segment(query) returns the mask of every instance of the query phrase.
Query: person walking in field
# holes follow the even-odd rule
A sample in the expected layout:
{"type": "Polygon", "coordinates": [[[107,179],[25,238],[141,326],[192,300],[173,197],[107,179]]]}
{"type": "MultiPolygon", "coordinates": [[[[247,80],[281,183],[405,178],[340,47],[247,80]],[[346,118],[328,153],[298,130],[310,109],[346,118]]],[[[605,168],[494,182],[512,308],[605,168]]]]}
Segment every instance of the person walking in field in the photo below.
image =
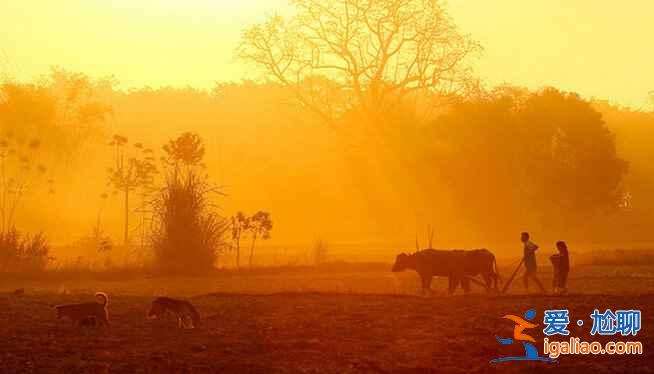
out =
{"type": "Polygon", "coordinates": [[[543,294],[547,292],[540,281],[537,276],[537,265],[535,253],[539,247],[534,243],[530,239],[530,235],[526,232],[521,233],[521,240],[524,245],[524,250],[523,259],[526,271],[523,277],[524,285],[526,290],[528,291],[528,286],[530,278],[537,284],[543,294]]]}
{"type": "Polygon", "coordinates": [[[551,256],[550,259],[552,263],[554,272],[553,284],[554,294],[563,295],[567,293],[567,281],[569,270],[569,255],[567,245],[564,241],[558,241],[556,245],[558,253],[551,256]]]}

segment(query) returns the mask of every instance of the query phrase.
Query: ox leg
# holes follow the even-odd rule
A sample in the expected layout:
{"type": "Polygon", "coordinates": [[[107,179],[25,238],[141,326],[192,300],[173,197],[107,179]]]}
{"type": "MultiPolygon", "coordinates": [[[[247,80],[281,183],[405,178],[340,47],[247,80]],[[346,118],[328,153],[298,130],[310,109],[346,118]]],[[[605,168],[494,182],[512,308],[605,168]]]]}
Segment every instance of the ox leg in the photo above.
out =
{"type": "Polygon", "coordinates": [[[448,278],[448,294],[450,295],[454,294],[454,293],[459,282],[459,278],[453,275],[450,275],[448,278]]]}
{"type": "Polygon", "coordinates": [[[421,276],[422,284],[422,294],[425,295],[425,294],[429,295],[432,293],[431,286],[432,276],[423,276],[422,278],[421,276]]]}
{"type": "Polygon", "coordinates": [[[463,277],[461,280],[462,287],[464,291],[464,294],[468,294],[470,290],[470,281],[468,277],[463,277]]]}
{"type": "Polygon", "coordinates": [[[484,281],[486,285],[486,291],[490,293],[493,287],[493,278],[490,274],[486,273],[483,274],[484,281]]]}

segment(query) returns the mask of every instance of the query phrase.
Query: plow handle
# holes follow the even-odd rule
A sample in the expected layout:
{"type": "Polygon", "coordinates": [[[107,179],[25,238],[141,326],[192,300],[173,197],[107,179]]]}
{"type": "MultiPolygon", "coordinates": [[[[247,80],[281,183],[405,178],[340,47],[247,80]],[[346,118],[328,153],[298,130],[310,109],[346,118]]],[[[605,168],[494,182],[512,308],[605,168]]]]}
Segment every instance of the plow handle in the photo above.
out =
{"type": "Polygon", "coordinates": [[[522,266],[524,262],[524,258],[523,258],[518,265],[515,270],[505,284],[501,292],[503,294],[507,291],[513,280],[522,266]]]}

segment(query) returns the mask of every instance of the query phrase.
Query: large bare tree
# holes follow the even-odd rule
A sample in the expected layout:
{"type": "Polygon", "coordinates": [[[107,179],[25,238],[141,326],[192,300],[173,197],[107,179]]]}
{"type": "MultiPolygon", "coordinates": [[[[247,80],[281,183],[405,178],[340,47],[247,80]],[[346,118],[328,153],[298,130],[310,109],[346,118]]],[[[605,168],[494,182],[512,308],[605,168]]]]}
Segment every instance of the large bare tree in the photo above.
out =
{"type": "Polygon", "coordinates": [[[460,92],[473,82],[468,57],[481,49],[479,45],[457,29],[439,0],[289,0],[295,12],[288,20],[278,15],[271,16],[264,22],[245,29],[237,53],[240,58],[253,63],[264,70],[266,76],[292,89],[298,101],[327,121],[332,122],[344,113],[352,110],[368,115],[376,113],[396,104],[409,94],[422,91],[447,95],[460,92]]]}

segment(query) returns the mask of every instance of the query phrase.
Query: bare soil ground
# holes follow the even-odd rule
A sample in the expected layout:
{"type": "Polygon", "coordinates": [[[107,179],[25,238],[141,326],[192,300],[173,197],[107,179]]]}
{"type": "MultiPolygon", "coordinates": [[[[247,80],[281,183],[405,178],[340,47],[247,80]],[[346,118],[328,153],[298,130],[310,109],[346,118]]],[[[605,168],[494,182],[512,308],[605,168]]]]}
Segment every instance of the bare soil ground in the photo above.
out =
{"type": "Polygon", "coordinates": [[[9,292],[17,283],[0,283],[0,373],[46,372],[69,373],[149,373],[224,372],[251,373],[306,372],[314,373],[403,372],[465,373],[476,372],[654,372],[653,342],[654,280],[650,268],[621,268],[607,273],[594,268],[579,269],[571,280],[572,294],[564,297],[525,295],[518,279],[508,296],[490,296],[478,290],[470,295],[444,296],[445,281],[436,281],[437,297],[420,297],[415,295],[418,285],[415,273],[396,275],[378,271],[331,274],[281,274],[178,279],[153,279],[107,282],[69,282],[43,284],[25,282],[26,295],[16,296],[9,292]],[[537,340],[537,349],[542,352],[542,316],[545,309],[569,309],[572,321],[584,318],[584,326],[570,325],[571,335],[588,340],[606,340],[589,336],[592,309],[641,309],[643,327],[636,337],[614,337],[621,341],[642,341],[644,352],[643,356],[562,356],[559,363],[510,362],[490,364],[491,359],[504,356],[518,356],[524,352],[519,345],[501,346],[494,336],[511,337],[513,324],[500,318],[507,314],[521,315],[530,308],[536,309],[541,327],[528,332],[537,340]],[[91,300],[95,289],[111,293],[111,328],[72,328],[69,322],[57,320],[50,305],[91,300]],[[189,297],[203,316],[202,326],[192,330],[178,330],[174,320],[147,321],[145,315],[154,294],[189,297]]]}

